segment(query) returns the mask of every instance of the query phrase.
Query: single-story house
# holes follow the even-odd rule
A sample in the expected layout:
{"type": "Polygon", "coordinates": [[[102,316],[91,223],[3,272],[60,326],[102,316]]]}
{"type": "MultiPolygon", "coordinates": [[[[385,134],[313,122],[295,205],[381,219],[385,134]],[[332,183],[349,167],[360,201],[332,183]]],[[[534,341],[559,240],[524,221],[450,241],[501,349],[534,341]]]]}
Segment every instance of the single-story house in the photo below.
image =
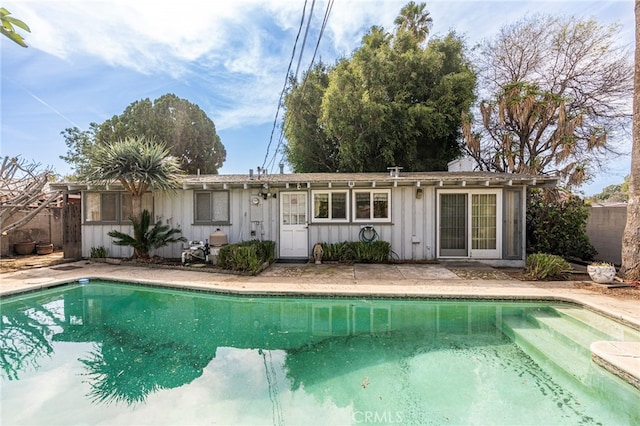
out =
{"type": "MultiPolygon", "coordinates": [[[[205,240],[218,230],[226,234],[229,244],[254,239],[275,241],[278,259],[307,259],[311,257],[314,245],[319,242],[331,243],[376,238],[389,242],[398,259],[409,261],[445,259],[478,260],[495,265],[523,266],[525,257],[525,216],[527,187],[547,187],[556,185],[556,179],[551,177],[470,171],[464,172],[403,172],[395,166],[387,173],[312,173],[274,174],[256,173],[225,175],[190,175],[181,177],[181,188],[174,193],[150,192],[143,197],[143,207],[151,211],[154,218],[182,230],[182,235],[189,240],[205,240]]],[[[81,254],[88,258],[92,247],[105,246],[112,257],[129,257],[132,253],[132,248],[113,245],[107,233],[114,229],[128,233],[132,231],[128,217],[131,211],[131,198],[119,184],[97,187],[85,183],[70,182],[53,184],[64,193],[82,193],[81,234],[81,254]]],[[[153,254],[168,258],[180,258],[183,248],[179,243],[156,250],[153,254]]]]}

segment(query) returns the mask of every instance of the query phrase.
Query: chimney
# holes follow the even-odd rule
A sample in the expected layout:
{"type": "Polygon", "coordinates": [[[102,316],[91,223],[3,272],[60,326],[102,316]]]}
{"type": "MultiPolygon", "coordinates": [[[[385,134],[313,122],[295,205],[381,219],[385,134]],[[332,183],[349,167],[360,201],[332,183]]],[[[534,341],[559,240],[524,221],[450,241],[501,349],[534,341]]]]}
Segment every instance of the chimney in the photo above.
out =
{"type": "Polygon", "coordinates": [[[249,179],[252,180],[253,178],[254,171],[253,169],[249,169],[249,179]]]}
{"type": "Polygon", "coordinates": [[[282,163],[279,164],[280,174],[284,174],[284,164],[282,163]]]}

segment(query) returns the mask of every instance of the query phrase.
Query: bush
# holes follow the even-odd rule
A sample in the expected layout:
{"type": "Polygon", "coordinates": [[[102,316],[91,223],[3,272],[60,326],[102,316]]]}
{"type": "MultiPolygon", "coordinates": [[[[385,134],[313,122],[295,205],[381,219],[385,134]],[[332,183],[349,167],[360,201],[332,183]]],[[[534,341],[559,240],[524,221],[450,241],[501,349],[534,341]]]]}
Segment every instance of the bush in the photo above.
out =
{"type": "Polygon", "coordinates": [[[573,194],[565,199],[557,201],[545,199],[543,192],[538,190],[529,192],[527,200],[527,253],[544,253],[553,254],[564,257],[572,257],[590,261],[598,253],[590,242],[586,232],[586,228],[589,212],[583,200],[573,194]]]}
{"type": "Polygon", "coordinates": [[[391,258],[392,252],[390,243],[378,240],[373,242],[353,241],[348,241],[336,243],[321,243],[323,251],[322,261],[334,261],[346,263],[379,263],[388,261],[391,258]]]}
{"type": "Polygon", "coordinates": [[[100,247],[91,247],[90,252],[90,258],[94,259],[97,258],[106,258],[108,254],[108,250],[103,246],[98,246],[100,247]]]}
{"type": "Polygon", "coordinates": [[[166,246],[171,243],[182,242],[187,242],[186,238],[182,236],[178,237],[177,234],[181,234],[181,230],[177,228],[172,228],[168,225],[163,225],[161,221],[156,222],[151,228],[152,216],[148,209],[143,209],[140,219],[130,215],[129,219],[132,223],[134,234],[131,236],[117,230],[112,230],[106,234],[114,239],[113,244],[120,246],[129,246],[134,248],[133,258],[137,258],[148,259],[151,250],[166,246]]]}
{"type": "Polygon", "coordinates": [[[572,269],[571,265],[561,257],[556,255],[543,253],[536,253],[528,256],[526,262],[526,267],[525,272],[528,278],[535,280],[565,280],[568,278],[568,274],[572,269]]]}
{"type": "Polygon", "coordinates": [[[265,263],[272,263],[275,258],[275,242],[271,241],[254,241],[256,240],[233,244],[221,247],[218,256],[218,266],[224,269],[241,272],[249,272],[253,274],[257,273],[265,263]]]}

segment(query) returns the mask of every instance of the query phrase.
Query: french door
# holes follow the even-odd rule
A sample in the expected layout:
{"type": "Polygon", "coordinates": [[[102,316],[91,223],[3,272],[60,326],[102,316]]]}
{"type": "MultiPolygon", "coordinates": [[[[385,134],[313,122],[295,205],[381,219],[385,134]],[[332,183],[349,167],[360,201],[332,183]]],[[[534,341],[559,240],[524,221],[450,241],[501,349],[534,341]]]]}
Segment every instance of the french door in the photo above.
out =
{"type": "Polygon", "coordinates": [[[474,190],[462,192],[454,190],[440,190],[438,194],[438,249],[439,257],[499,258],[501,254],[501,233],[502,214],[500,194],[500,190],[474,190]]]}

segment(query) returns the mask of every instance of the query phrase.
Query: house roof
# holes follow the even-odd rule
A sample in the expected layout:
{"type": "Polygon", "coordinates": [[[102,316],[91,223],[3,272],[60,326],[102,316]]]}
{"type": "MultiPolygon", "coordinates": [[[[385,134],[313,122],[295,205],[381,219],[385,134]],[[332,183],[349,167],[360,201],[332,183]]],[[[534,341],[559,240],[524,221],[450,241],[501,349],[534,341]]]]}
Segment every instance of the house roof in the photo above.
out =
{"type": "MultiPolygon", "coordinates": [[[[388,173],[312,173],[266,174],[184,175],[180,179],[183,189],[229,189],[235,187],[254,188],[265,187],[290,189],[351,188],[391,187],[400,186],[428,186],[451,187],[463,186],[474,187],[497,187],[523,185],[527,186],[548,187],[557,185],[557,177],[547,176],[485,172],[398,172],[392,170],[388,173]]],[[[51,184],[52,189],[68,192],[76,192],[84,190],[119,190],[123,187],[117,182],[107,186],[96,186],[88,183],[76,182],[61,182],[51,184]]]]}

